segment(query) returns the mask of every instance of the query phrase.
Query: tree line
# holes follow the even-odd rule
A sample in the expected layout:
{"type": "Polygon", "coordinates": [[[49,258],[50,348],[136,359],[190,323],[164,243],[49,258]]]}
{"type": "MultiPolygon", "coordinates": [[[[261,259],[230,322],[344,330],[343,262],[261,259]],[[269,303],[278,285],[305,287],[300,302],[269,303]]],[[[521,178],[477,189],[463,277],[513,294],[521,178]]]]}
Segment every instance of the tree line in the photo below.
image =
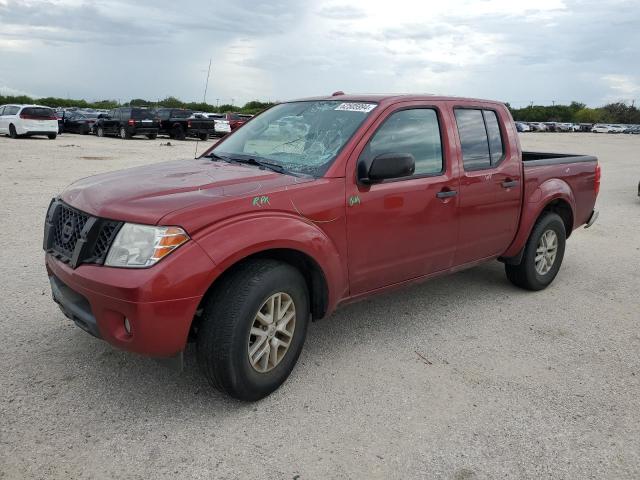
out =
{"type": "Polygon", "coordinates": [[[18,96],[6,96],[0,95],[0,105],[9,103],[26,104],[34,104],[45,105],[54,108],[60,107],[65,108],[74,107],[92,109],[111,109],[124,106],[146,106],[154,108],[162,107],[177,108],[183,108],[198,111],[223,113],[228,112],[237,112],[251,114],[255,114],[275,104],[271,102],[263,102],[255,100],[248,102],[242,106],[229,104],[217,105],[213,105],[203,102],[184,102],[176,98],[171,96],[159,101],[153,101],[142,99],[133,99],[128,102],[121,103],[115,100],[103,100],[92,102],[87,101],[83,99],[68,99],[52,97],[34,98],[22,95],[18,96]]]}
{"type": "Polygon", "coordinates": [[[512,107],[507,103],[514,119],[519,121],[540,122],[553,122],[592,123],[636,124],[640,124],[640,111],[633,103],[629,105],[623,102],[610,103],[598,108],[589,108],[585,104],[573,101],[568,105],[550,105],[552,106],[533,105],[517,109],[512,107]]]}
{"type": "MultiPolygon", "coordinates": [[[[574,101],[567,105],[556,104],[552,105],[532,105],[521,108],[514,108],[507,104],[515,120],[533,122],[545,122],[604,123],[640,124],[640,110],[633,105],[622,102],[611,103],[597,108],[588,108],[586,104],[574,101]]],[[[55,108],[60,107],[66,108],[70,107],[104,109],[110,109],[122,106],[138,106],[180,108],[208,112],[237,112],[255,114],[273,105],[273,102],[263,102],[256,100],[248,102],[242,106],[229,104],[213,105],[203,102],[184,102],[175,97],[171,96],[159,101],[153,101],[137,98],[124,103],[109,99],[92,102],[81,99],[68,99],[52,97],[36,98],[25,96],[6,96],[0,95],[0,105],[8,103],[33,104],[40,104],[55,108]]]]}

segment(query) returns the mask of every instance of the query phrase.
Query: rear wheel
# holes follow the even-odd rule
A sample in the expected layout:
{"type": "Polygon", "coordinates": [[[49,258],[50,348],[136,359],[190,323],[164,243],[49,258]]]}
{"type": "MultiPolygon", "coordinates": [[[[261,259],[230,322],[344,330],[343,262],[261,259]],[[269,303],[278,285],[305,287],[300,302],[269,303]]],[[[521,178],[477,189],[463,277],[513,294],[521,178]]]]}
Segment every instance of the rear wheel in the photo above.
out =
{"type": "Polygon", "coordinates": [[[536,223],[527,242],[522,260],[519,265],[505,265],[506,276],[515,285],[528,290],[540,290],[546,288],[555,278],[560,268],[564,255],[566,240],[566,234],[564,222],[557,214],[549,212],[542,215],[536,223]]]}
{"type": "Polygon", "coordinates": [[[233,397],[244,401],[255,401],[268,395],[279,387],[287,378],[293,369],[302,349],[310,314],[308,295],[305,281],[299,271],[290,265],[272,260],[251,260],[240,266],[213,292],[204,308],[203,318],[197,333],[197,359],[210,384],[233,397]]]}
{"type": "Polygon", "coordinates": [[[208,140],[208,134],[204,133],[203,133],[199,135],[199,139],[202,141],[204,141],[208,140]]]}
{"type": "Polygon", "coordinates": [[[18,135],[14,125],[12,123],[9,127],[9,134],[10,138],[15,139],[19,138],[18,137],[18,135]]]}
{"type": "Polygon", "coordinates": [[[52,133],[54,134],[48,134],[47,137],[51,140],[52,140],[56,139],[57,135],[58,134],[52,133]]]}
{"type": "Polygon", "coordinates": [[[132,135],[131,135],[125,127],[121,127],[119,132],[122,139],[130,139],[132,135]]]}
{"type": "Polygon", "coordinates": [[[148,139],[153,140],[157,138],[157,134],[148,134],[146,135],[148,139]]]}
{"type": "Polygon", "coordinates": [[[183,129],[179,124],[172,129],[173,137],[176,139],[181,140],[185,140],[186,137],[185,133],[183,129]]]}

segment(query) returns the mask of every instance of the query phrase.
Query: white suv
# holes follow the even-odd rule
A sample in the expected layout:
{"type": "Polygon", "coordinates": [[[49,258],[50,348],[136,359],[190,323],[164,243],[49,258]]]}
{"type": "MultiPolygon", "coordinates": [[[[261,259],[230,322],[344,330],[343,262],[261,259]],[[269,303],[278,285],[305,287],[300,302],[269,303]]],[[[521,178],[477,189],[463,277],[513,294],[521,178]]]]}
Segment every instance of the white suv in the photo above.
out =
{"type": "Polygon", "coordinates": [[[10,104],[0,106],[0,134],[7,134],[12,138],[17,138],[20,136],[45,135],[50,139],[55,139],[58,132],[58,122],[54,110],[46,106],[34,105],[22,105],[10,104]]]}

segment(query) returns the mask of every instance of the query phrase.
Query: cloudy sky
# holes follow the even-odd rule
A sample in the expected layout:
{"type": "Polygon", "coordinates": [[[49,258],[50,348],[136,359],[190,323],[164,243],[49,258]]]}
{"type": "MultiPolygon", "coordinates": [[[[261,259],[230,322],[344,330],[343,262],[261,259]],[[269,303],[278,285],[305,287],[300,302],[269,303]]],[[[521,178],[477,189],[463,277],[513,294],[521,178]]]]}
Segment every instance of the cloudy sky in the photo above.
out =
{"type": "Polygon", "coordinates": [[[595,106],[608,101],[640,101],[640,0],[449,0],[445,1],[365,0],[225,0],[139,0],[135,2],[115,0],[0,0],[0,93],[97,99],[163,98],[170,94],[185,100],[202,100],[209,57],[214,58],[207,99],[211,103],[243,103],[251,99],[278,100],[329,93],[339,89],[348,92],[422,92],[491,98],[510,102],[516,106],[576,100],[595,106]]]}

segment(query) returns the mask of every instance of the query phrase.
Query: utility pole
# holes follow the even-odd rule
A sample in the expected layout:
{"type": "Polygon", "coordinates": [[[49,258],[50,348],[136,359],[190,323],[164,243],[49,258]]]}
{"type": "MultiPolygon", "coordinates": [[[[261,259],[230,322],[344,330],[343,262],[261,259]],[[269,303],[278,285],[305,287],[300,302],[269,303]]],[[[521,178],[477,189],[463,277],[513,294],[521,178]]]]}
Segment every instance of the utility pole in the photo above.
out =
{"type": "Polygon", "coordinates": [[[208,86],[208,84],[210,76],[210,72],[211,68],[212,59],[210,56],[210,60],[207,74],[204,92],[203,99],[203,103],[206,103],[206,97],[208,86]]]}
{"type": "Polygon", "coordinates": [[[235,99],[233,98],[231,98],[231,105],[234,105],[235,99]]]}
{"type": "Polygon", "coordinates": [[[220,99],[218,98],[216,98],[216,107],[220,106],[219,105],[219,103],[220,99]]]}
{"type": "Polygon", "coordinates": [[[555,106],[555,100],[552,100],[552,106],[555,106]]]}

